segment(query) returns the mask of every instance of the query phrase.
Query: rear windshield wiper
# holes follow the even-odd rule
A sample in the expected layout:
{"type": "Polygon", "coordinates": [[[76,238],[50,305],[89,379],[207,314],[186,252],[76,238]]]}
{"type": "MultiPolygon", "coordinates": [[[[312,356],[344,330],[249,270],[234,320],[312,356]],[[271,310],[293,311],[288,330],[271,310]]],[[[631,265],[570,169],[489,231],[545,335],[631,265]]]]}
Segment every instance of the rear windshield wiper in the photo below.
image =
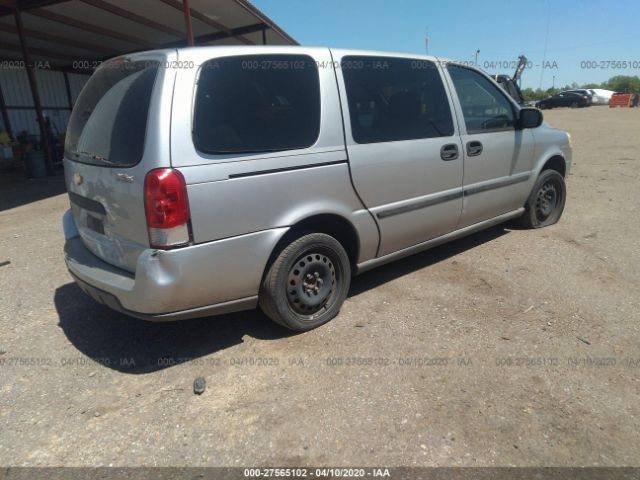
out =
{"type": "Polygon", "coordinates": [[[113,162],[108,159],[107,158],[100,155],[95,154],[88,152],[83,151],[79,152],[74,152],[74,156],[76,156],[76,158],[80,158],[82,155],[87,156],[94,160],[109,164],[115,164],[115,162],[113,162]]]}

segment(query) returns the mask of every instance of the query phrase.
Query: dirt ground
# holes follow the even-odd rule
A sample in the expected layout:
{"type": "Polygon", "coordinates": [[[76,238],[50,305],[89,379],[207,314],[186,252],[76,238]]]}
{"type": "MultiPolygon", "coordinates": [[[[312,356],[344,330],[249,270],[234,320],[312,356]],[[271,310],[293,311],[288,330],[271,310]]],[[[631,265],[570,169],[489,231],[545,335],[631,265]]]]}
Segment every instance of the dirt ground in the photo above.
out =
{"type": "Polygon", "coordinates": [[[500,226],[370,272],[354,280],[351,294],[338,318],[313,332],[293,335],[270,322],[258,311],[170,324],[145,323],[111,311],[87,298],[72,282],[63,263],[60,218],[69,204],[60,179],[23,181],[0,190],[0,265],[0,299],[0,465],[245,466],[285,465],[486,466],[640,465],[640,211],[640,109],[593,108],[544,111],[546,121],[573,134],[574,159],[565,214],[558,225],[532,232],[500,226]],[[192,384],[197,376],[206,377],[207,389],[201,396],[194,395],[192,384]]]}

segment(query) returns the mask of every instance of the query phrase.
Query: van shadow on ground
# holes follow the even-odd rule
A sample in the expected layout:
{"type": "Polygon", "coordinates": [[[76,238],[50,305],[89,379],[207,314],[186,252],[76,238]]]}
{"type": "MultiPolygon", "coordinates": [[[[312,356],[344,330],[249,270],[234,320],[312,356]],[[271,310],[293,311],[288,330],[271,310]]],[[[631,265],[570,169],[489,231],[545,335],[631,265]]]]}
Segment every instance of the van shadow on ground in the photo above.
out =
{"type": "Polygon", "coordinates": [[[54,176],[37,179],[25,179],[23,173],[14,173],[0,173],[0,212],[19,207],[34,202],[40,201],[53,196],[59,195],[67,191],[63,175],[59,172],[54,176]]]}
{"type": "MultiPolygon", "coordinates": [[[[108,368],[131,374],[141,374],[156,371],[223,350],[242,343],[244,335],[263,340],[275,340],[296,334],[273,323],[258,310],[193,320],[159,323],[135,319],[113,311],[89,298],[73,282],[56,289],[54,300],[59,317],[59,325],[69,340],[79,351],[108,368]]],[[[425,268],[501,236],[509,232],[504,226],[498,226],[373,270],[353,279],[349,296],[353,297],[420,269],[425,268]]]]}

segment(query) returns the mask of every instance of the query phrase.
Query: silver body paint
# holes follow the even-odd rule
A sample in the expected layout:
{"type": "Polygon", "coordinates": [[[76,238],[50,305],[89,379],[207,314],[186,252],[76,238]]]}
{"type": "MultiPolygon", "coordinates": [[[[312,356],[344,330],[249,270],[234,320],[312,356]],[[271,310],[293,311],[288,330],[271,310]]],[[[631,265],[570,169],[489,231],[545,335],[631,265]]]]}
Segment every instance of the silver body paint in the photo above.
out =
{"type": "Polygon", "coordinates": [[[65,251],[66,264],[79,285],[97,300],[134,316],[157,320],[171,320],[255,308],[262,276],[272,253],[284,235],[299,223],[319,215],[330,215],[348,222],[356,233],[358,246],[355,270],[360,272],[519,215],[542,167],[552,157],[564,158],[567,174],[572,158],[567,134],[546,125],[533,129],[467,134],[461,108],[443,59],[426,56],[320,48],[258,46],[254,47],[208,47],[148,52],[131,55],[131,59],[193,64],[194,68],[161,68],[152,93],[143,158],[135,167],[126,168],[87,165],[68,159],[64,160],[66,181],[73,205],[63,220],[66,240],[65,251]],[[193,108],[200,65],[209,60],[230,55],[271,54],[309,54],[318,64],[321,98],[320,136],[310,148],[267,153],[211,155],[197,151],[192,140],[193,108]],[[456,129],[451,137],[363,144],[353,141],[344,82],[339,66],[341,57],[354,54],[396,57],[435,61],[444,84],[456,129]],[[144,177],[149,170],[161,167],[178,168],[187,182],[193,245],[171,250],[150,249],[144,207],[144,177]],[[446,144],[456,144],[460,153],[456,160],[442,161],[439,150],[446,144]],[[465,147],[469,141],[483,142],[482,154],[468,157],[465,147]],[[87,228],[91,215],[102,220],[104,234],[87,228]]]}

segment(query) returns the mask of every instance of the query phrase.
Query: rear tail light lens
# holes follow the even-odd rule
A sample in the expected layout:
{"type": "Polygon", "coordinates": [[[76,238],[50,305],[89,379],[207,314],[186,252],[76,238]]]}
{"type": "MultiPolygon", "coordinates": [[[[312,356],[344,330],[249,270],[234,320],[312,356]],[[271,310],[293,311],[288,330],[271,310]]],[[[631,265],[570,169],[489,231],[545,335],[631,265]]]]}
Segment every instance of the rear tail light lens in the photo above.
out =
{"type": "Polygon", "coordinates": [[[145,208],[150,244],[153,248],[168,248],[188,244],[190,239],[189,230],[189,225],[190,216],[186,185],[184,178],[178,170],[170,169],[156,169],[151,171],[146,175],[144,188],[145,194],[145,208]]]}

